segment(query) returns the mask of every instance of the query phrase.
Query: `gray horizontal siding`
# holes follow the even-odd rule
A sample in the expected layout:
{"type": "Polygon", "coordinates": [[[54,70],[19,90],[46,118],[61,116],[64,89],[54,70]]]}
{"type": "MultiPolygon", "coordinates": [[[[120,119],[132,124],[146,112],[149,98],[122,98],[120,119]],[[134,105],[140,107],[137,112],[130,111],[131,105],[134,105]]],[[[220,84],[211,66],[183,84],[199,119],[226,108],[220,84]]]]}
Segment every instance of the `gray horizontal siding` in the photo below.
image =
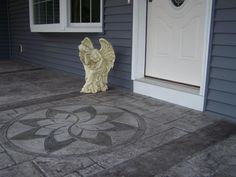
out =
{"type": "Polygon", "coordinates": [[[214,21],[211,58],[209,68],[208,88],[207,93],[206,107],[206,111],[212,112],[229,118],[236,119],[236,0],[216,0],[215,9],[214,21]]]}
{"type": "Polygon", "coordinates": [[[9,0],[9,12],[11,26],[12,58],[19,59],[49,67],[73,73],[78,74],[82,77],[84,76],[84,70],[78,58],[78,46],[84,37],[90,37],[99,49],[99,44],[98,39],[102,37],[106,38],[113,44],[117,58],[114,69],[111,71],[109,79],[110,83],[114,85],[120,86],[125,88],[132,89],[131,72],[132,39],[132,5],[128,5],[126,0],[105,0],[104,13],[104,33],[30,33],[29,20],[28,0],[14,1],[16,0],[9,0]],[[23,48],[23,53],[19,53],[19,44],[22,44],[23,48]]]}
{"type": "Polygon", "coordinates": [[[8,25],[7,8],[7,0],[1,0],[0,3],[0,59],[5,59],[9,58],[9,40],[8,25]]]}

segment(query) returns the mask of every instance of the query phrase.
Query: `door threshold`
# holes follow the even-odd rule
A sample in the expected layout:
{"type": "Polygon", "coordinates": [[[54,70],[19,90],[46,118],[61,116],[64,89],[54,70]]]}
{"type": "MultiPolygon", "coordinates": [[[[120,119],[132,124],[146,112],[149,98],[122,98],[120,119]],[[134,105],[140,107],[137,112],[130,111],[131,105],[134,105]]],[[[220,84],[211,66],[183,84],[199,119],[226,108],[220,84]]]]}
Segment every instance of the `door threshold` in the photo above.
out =
{"type": "Polygon", "coordinates": [[[200,95],[200,88],[192,86],[185,85],[177,83],[150,78],[144,78],[134,80],[134,92],[162,100],[172,103],[176,104],[193,109],[200,111],[203,111],[204,100],[204,96],[200,95]]]}
{"type": "Polygon", "coordinates": [[[200,87],[193,86],[179,83],[165,80],[159,79],[149,77],[145,77],[137,80],[138,81],[145,82],[150,84],[155,85],[162,87],[171,89],[185,92],[198,95],[200,94],[200,87]]]}

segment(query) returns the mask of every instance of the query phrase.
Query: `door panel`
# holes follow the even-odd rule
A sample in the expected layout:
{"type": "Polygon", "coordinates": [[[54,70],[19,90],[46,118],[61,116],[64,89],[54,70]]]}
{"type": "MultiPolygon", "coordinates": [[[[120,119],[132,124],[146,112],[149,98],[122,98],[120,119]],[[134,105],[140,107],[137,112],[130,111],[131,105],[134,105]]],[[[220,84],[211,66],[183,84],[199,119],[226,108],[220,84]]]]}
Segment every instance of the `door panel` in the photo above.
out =
{"type": "Polygon", "coordinates": [[[146,67],[146,76],[149,76],[173,81],[193,85],[200,86],[201,82],[202,65],[203,59],[204,34],[206,15],[207,0],[186,0],[181,7],[175,7],[171,0],[154,0],[148,3],[148,12],[147,35],[147,44],[146,67]]]}

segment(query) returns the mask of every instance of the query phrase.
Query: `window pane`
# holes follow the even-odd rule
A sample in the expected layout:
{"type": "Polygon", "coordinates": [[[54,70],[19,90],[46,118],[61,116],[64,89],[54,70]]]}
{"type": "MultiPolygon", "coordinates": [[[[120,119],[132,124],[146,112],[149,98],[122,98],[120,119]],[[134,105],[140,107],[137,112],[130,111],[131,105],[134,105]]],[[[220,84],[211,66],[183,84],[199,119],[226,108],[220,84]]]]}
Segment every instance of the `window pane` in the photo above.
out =
{"type": "Polygon", "coordinates": [[[46,11],[47,14],[47,24],[52,24],[54,20],[53,21],[54,15],[54,8],[53,1],[48,1],[47,3],[46,1],[46,5],[47,9],[46,8],[47,12],[46,11]]]}
{"type": "Polygon", "coordinates": [[[34,19],[34,24],[48,24],[59,23],[59,0],[33,0],[34,19]]]}
{"type": "Polygon", "coordinates": [[[34,13],[34,24],[39,24],[40,22],[40,17],[39,19],[40,15],[40,11],[39,8],[40,8],[39,4],[35,4],[33,9],[34,13]]]}
{"type": "Polygon", "coordinates": [[[81,17],[80,14],[80,0],[71,0],[71,22],[73,23],[77,23],[81,22],[80,17],[81,17]]]}
{"type": "Polygon", "coordinates": [[[40,21],[39,19],[39,24],[46,24],[46,4],[44,3],[40,3],[39,6],[40,18],[39,16],[40,21]]]}
{"type": "Polygon", "coordinates": [[[92,0],[92,22],[100,22],[100,0],[92,0]]]}
{"type": "Polygon", "coordinates": [[[90,0],[82,0],[82,22],[90,22],[90,0]]]}
{"type": "Polygon", "coordinates": [[[60,9],[59,0],[54,0],[54,4],[53,2],[54,6],[54,16],[53,21],[54,19],[54,23],[60,23],[60,9]]]}
{"type": "Polygon", "coordinates": [[[97,23],[100,22],[100,13],[101,11],[100,6],[101,0],[71,0],[71,23],[89,23],[93,22],[97,23]]]}

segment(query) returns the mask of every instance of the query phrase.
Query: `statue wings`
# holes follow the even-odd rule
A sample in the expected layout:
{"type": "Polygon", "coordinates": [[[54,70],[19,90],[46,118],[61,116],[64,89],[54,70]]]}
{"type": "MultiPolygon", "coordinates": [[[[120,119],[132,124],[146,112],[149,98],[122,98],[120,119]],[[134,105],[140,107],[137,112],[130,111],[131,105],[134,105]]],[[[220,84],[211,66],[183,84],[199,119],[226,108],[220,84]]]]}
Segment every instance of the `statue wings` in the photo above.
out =
{"type": "Polygon", "coordinates": [[[101,49],[99,51],[104,60],[106,61],[108,65],[107,64],[108,70],[109,70],[114,67],[115,55],[114,49],[113,48],[110,42],[109,42],[105,39],[104,38],[100,38],[99,40],[101,47],[101,49]]]}
{"type": "Polygon", "coordinates": [[[83,46],[84,47],[89,50],[94,49],[94,47],[92,42],[87,36],[81,43],[83,46]]]}
{"type": "MultiPolygon", "coordinates": [[[[103,59],[107,64],[106,66],[109,71],[112,67],[113,69],[115,58],[115,53],[113,48],[110,42],[109,42],[105,39],[104,38],[100,38],[99,40],[101,47],[99,51],[99,52],[103,59]]],[[[87,55],[91,54],[91,52],[95,50],[92,42],[87,36],[81,43],[81,45],[79,47],[80,52],[80,56],[83,62],[87,63],[86,64],[89,62],[84,62],[87,60],[85,59],[87,55]]]]}

